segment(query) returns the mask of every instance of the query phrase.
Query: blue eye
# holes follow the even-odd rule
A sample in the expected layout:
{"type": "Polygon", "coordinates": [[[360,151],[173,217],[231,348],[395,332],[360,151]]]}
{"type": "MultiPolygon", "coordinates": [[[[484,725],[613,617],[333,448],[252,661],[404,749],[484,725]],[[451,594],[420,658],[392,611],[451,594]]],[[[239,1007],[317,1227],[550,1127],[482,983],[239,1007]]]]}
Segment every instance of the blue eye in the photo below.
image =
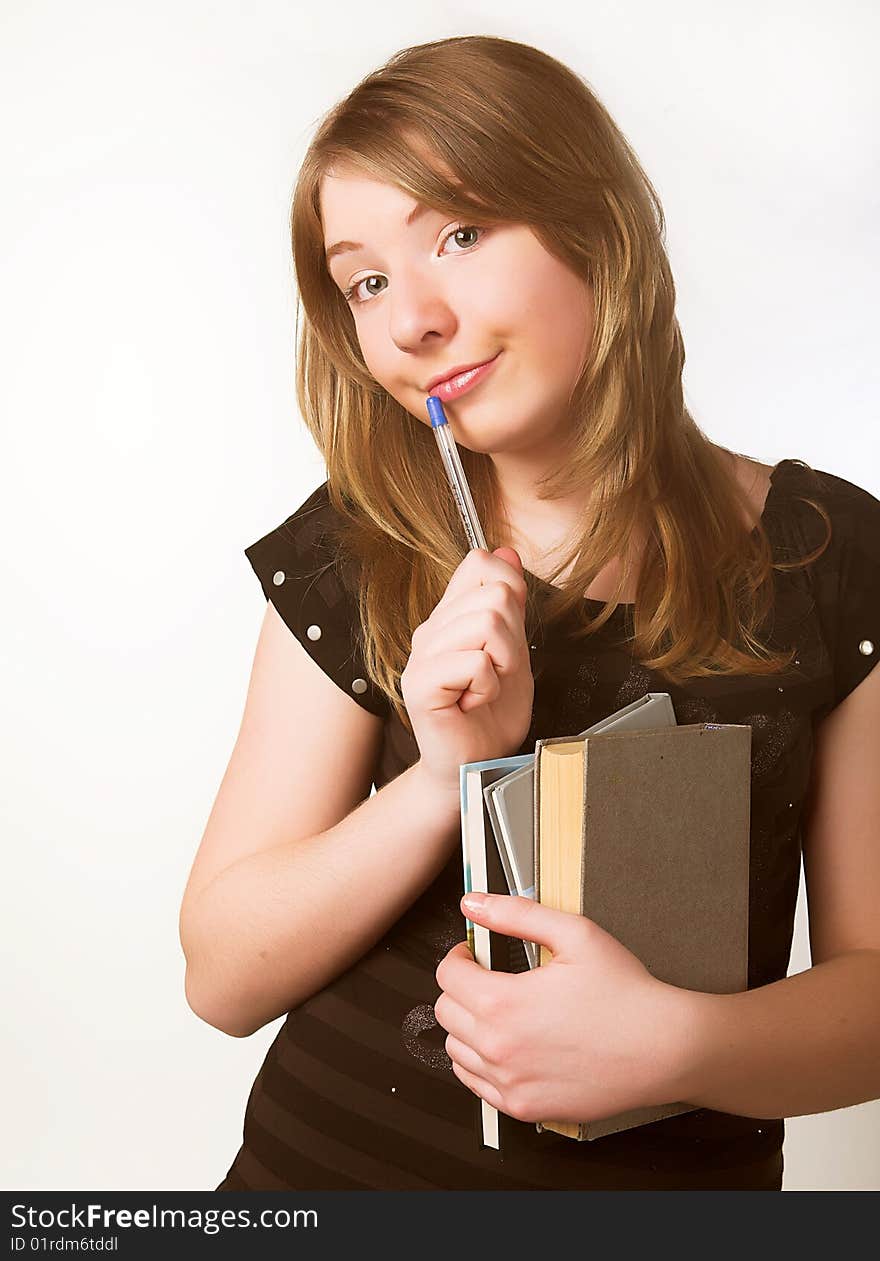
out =
{"type": "MultiPolygon", "coordinates": [[[[385,281],[385,277],[378,273],[362,278],[353,285],[343,291],[343,298],[352,305],[362,304],[371,300],[371,298],[357,296],[357,292],[361,286],[372,280],[381,279],[385,281]]],[[[478,225],[466,224],[460,224],[451,229],[443,239],[443,244],[459,234],[476,233],[480,236],[484,235],[489,230],[478,225]]],[[[472,249],[478,242],[478,240],[462,247],[466,250],[472,249]]],[[[372,296],[378,296],[375,292],[372,296]]]]}

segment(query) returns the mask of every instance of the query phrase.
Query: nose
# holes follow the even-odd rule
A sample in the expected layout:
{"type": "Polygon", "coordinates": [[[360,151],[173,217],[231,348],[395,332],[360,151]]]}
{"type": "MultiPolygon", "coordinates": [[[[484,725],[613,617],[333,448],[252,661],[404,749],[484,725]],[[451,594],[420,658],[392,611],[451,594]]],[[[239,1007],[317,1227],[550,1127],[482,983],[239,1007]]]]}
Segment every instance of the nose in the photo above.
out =
{"type": "Polygon", "coordinates": [[[389,305],[389,333],[396,346],[405,353],[415,353],[428,342],[436,343],[437,339],[447,340],[453,336],[457,327],[457,319],[453,305],[438,279],[427,271],[418,269],[403,275],[398,271],[393,282],[389,305]]]}

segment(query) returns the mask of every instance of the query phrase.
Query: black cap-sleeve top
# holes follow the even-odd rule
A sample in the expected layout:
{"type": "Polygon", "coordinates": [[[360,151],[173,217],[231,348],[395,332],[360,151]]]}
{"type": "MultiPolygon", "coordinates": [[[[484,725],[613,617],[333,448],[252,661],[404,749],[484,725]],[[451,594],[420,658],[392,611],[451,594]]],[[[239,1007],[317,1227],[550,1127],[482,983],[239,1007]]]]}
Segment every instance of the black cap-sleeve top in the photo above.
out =
{"type": "MultiPolygon", "coordinates": [[[[780,1189],[784,1123],[701,1109],[589,1142],[572,1140],[501,1115],[501,1152],[478,1147],[475,1097],[455,1076],[432,1008],[440,993],[433,973],[442,958],[466,933],[458,902],[464,887],[458,852],[380,942],[357,963],[287,1016],[264,1060],[248,1100],[242,1146],[219,1189],[780,1189]]],[[[775,466],[762,518],[778,560],[794,560],[814,550],[825,536],[824,521],[798,495],[819,499],[830,515],[834,537],[823,555],[809,567],[775,575],[776,597],[767,635],[776,647],[797,648],[792,666],[781,676],[691,680],[676,687],[634,661],[625,644],[632,606],[619,606],[601,632],[586,641],[567,640],[564,625],[532,647],[535,694],[532,725],[520,752],[533,752],[536,738],[576,733],[649,691],[669,691],[679,724],[708,721],[752,726],[749,989],[770,983],[787,975],[800,871],[801,817],[809,780],[815,726],[871,672],[880,654],[880,500],[844,479],[787,459],[775,466]]],[[[245,550],[265,593],[313,659],[351,700],[383,719],[383,752],[374,781],[379,788],[417,759],[416,745],[365,672],[356,598],[332,551],[332,511],[325,482],[283,523],[245,550]]]]}

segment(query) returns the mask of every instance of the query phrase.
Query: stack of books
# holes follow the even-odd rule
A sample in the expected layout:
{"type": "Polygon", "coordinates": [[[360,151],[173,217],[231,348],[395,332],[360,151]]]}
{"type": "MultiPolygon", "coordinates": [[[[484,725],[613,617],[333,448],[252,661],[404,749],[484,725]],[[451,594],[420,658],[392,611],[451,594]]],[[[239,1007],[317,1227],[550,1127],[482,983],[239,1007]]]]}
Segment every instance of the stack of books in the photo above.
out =
{"type": "MultiPolygon", "coordinates": [[[[668,693],[650,693],[580,733],[537,740],[534,753],[465,764],[460,767],[462,846],[465,890],[533,897],[544,905],[591,918],[635,954],[658,981],[711,994],[747,990],[751,759],[751,726],[707,723],[678,725],[668,693]]],[[[552,956],[546,947],[497,934],[467,920],[467,937],[477,963],[497,971],[520,972],[547,964],[552,956]]],[[[536,1127],[581,1140],[593,1139],[696,1109],[694,1104],[673,1101],[595,1121],[541,1121],[536,1127]]],[[[500,1149],[499,1112],[479,1099],[477,1129],[481,1145],[500,1149]]]]}

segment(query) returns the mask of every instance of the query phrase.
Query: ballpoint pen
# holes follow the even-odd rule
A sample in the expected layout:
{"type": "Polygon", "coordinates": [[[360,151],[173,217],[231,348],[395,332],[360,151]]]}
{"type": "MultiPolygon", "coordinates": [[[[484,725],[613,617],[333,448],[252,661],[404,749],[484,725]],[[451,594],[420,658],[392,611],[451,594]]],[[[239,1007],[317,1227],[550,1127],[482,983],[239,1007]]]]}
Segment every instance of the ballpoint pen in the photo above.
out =
{"type": "MultiPolygon", "coordinates": [[[[455,499],[458,506],[471,549],[479,548],[488,549],[454,439],[440,399],[435,396],[427,396],[427,409],[431,423],[455,499]]],[[[466,935],[471,954],[475,954],[474,923],[466,917],[466,935]]],[[[469,865],[465,856],[465,892],[471,890],[469,865]]]]}
{"type": "Polygon", "coordinates": [[[441,400],[432,394],[426,399],[429,417],[471,548],[488,550],[486,541],[477,514],[455,442],[441,400]]]}

